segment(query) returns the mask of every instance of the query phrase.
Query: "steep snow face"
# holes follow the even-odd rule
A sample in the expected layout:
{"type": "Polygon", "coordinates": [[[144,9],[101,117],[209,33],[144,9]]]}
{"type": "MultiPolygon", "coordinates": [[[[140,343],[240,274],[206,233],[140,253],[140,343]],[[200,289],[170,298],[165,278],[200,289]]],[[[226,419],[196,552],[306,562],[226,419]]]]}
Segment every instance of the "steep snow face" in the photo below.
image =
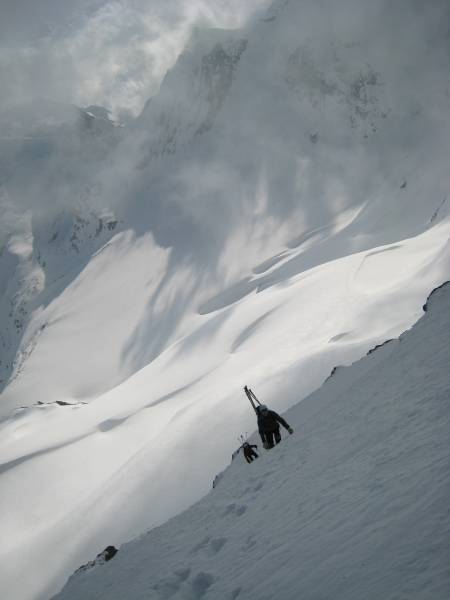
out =
{"type": "Polygon", "coordinates": [[[239,434],[255,426],[241,389],[246,382],[273,407],[284,410],[321,385],[335,364],[356,361],[368,348],[404,331],[419,317],[426,294],[450,275],[448,50],[448,4],[435,1],[432,8],[401,1],[391,8],[380,0],[367,6],[348,0],[343,3],[283,2],[240,32],[198,32],[139,119],[127,128],[115,126],[97,106],[40,127],[37,135],[1,140],[2,203],[8,206],[8,226],[1,225],[1,334],[4,388],[1,405],[2,557],[7,595],[19,599],[49,597],[73,569],[111,543],[116,545],[178,513],[208,491],[213,474],[223,468],[239,434]],[[26,564],[30,577],[21,578],[26,564]]]}
{"type": "Polygon", "coordinates": [[[4,189],[0,189],[0,208],[2,212],[2,221],[0,227],[0,271],[1,275],[0,286],[0,391],[4,387],[14,372],[19,361],[17,354],[23,334],[26,328],[34,298],[39,296],[45,285],[45,276],[42,268],[34,254],[31,214],[28,210],[25,214],[13,204],[4,189]]]}
{"type": "Polygon", "coordinates": [[[48,101],[42,101],[18,107],[0,115],[0,207],[2,214],[0,229],[0,272],[1,276],[0,299],[0,391],[8,381],[16,379],[26,359],[35,348],[38,337],[45,326],[45,322],[29,322],[35,311],[40,312],[84,267],[94,252],[104,245],[116,230],[118,223],[111,210],[105,209],[97,202],[102,184],[91,179],[107,158],[106,150],[115,146],[120,138],[122,130],[109,119],[108,112],[98,106],[85,110],[48,101]]]}
{"type": "Polygon", "coordinates": [[[215,489],[192,508],[139,539],[121,547],[112,562],[75,574],[55,600],[101,599],[107,596],[113,600],[204,598],[208,599],[241,598],[268,600],[275,598],[392,599],[396,598],[445,600],[450,593],[450,576],[447,563],[448,545],[450,475],[448,471],[450,423],[448,408],[450,344],[448,334],[450,323],[450,283],[433,293],[426,315],[408,332],[349,367],[340,369],[316,392],[284,415],[295,432],[274,449],[265,452],[255,434],[251,442],[259,444],[259,458],[248,466],[240,453],[219,477],[215,489]]]}
{"type": "Polygon", "coordinates": [[[239,61],[247,45],[247,41],[239,30],[236,34],[231,31],[218,29],[208,30],[195,29],[185,50],[179,58],[175,67],[167,73],[158,96],[149,100],[135,126],[148,128],[150,136],[146,140],[147,147],[142,160],[146,161],[163,154],[171,154],[211,128],[230,90],[239,61]]]}
{"type": "Polygon", "coordinates": [[[78,207],[62,209],[52,216],[51,223],[38,213],[34,216],[31,209],[22,214],[5,194],[0,200],[4,218],[1,234],[0,269],[2,273],[2,288],[0,292],[1,319],[0,342],[1,353],[0,366],[0,389],[18,377],[26,360],[36,347],[38,339],[49,323],[46,316],[42,320],[38,316],[45,308],[89,262],[93,252],[99,249],[112,235],[118,224],[117,219],[109,212],[100,212],[81,202],[78,207]]]}

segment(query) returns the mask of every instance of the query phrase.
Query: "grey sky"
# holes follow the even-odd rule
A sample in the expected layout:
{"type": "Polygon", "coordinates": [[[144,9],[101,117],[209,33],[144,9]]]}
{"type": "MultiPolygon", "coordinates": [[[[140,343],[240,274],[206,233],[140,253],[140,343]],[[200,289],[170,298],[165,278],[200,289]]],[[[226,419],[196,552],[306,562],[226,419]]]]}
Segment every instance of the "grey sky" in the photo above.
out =
{"type": "Polygon", "coordinates": [[[9,44],[16,45],[25,45],[35,42],[37,38],[55,31],[58,27],[64,29],[70,26],[78,25],[94,11],[104,5],[109,0],[72,0],[65,2],[57,0],[2,0],[0,10],[1,15],[0,24],[0,37],[2,45],[9,44]]]}
{"type": "Polygon", "coordinates": [[[228,27],[239,27],[253,11],[268,6],[269,0],[195,0],[72,0],[65,2],[58,0],[1,0],[0,11],[0,110],[6,106],[25,103],[39,97],[85,105],[97,103],[117,111],[123,109],[138,113],[146,99],[156,91],[163,75],[173,63],[184,45],[191,29],[197,23],[211,26],[228,27]]]}

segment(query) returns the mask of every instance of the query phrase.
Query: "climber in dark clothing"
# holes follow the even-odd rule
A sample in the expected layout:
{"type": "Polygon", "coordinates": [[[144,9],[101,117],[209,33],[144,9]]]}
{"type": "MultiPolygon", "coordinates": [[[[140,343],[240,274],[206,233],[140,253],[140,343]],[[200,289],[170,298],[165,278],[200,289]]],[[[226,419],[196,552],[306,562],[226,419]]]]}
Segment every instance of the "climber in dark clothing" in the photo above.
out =
{"type": "Polygon", "coordinates": [[[252,445],[247,442],[244,442],[242,446],[244,456],[247,462],[250,463],[255,459],[259,457],[259,456],[253,448],[257,449],[257,445],[252,445]]]}
{"type": "Polygon", "coordinates": [[[268,449],[272,448],[281,441],[280,424],[292,435],[293,430],[281,416],[274,411],[270,410],[265,405],[261,405],[256,408],[257,412],[257,416],[258,428],[264,448],[268,449]]]}

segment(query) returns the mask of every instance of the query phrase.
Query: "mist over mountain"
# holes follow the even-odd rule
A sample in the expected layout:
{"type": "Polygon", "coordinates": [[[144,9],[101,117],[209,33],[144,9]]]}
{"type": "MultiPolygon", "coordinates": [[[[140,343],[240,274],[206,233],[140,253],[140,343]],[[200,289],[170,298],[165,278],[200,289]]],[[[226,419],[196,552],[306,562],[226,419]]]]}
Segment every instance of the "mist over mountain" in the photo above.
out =
{"type": "Polygon", "coordinates": [[[135,117],[141,87],[125,115],[120,104],[100,106],[97,92],[86,103],[37,95],[1,108],[0,117],[0,408],[2,500],[2,576],[11,599],[45,598],[56,591],[75,568],[110,543],[119,544],[179,513],[206,493],[215,474],[226,465],[239,434],[256,426],[240,389],[248,382],[278,410],[287,409],[319,387],[336,364],[348,364],[388,338],[397,337],[420,317],[424,301],[432,289],[450,277],[449,212],[450,80],[448,74],[450,43],[448,2],[376,2],[291,0],[260,7],[246,22],[243,13],[231,18],[230,8],[212,8],[199,24],[182,10],[166,22],[185,24],[170,41],[173,53],[183,40],[178,57],[135,117]],[[213,23],[234,27],[204,27],[213,23]]]}

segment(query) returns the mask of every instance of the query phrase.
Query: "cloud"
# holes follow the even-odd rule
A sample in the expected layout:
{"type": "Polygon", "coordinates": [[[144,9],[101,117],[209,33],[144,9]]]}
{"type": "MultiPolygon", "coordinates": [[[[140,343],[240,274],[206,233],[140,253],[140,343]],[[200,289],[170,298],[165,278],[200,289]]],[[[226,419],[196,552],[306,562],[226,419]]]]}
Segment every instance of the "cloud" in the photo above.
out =
{"type": "Polygon", "coordinates": [[[245,4],[237,0],[174,0],[170,3],[160,0],[150,2],[142,0],[72,0],[68,5],[57,0],[44,0],[38,3],[33,0],[3,0],[0,30],[0,86],[4,92],[0,101],[0,110],[6,106],[22,104],[39,97],[81,105],[100,104],[115,112],[126,111],[137,114],[149,97],[155,93],[164,74],[172,66],[185,44],[194,25],[234,28],[241,26],[252,12],[268,5],[268,0],[248,0],[245,4]]]}
{"type": "Polygon", "coordinates": [[[78,26],[99,8],[106,4],[107,0],[72,0],[63,3],[59,0],[40,0],[36,2],[32,0],[1,0],[0,38],[2,46],[8,45],[19,46],[25,44],[31,44],[41,37],[48,35],[55,35],[59,30],[60,34],[78,26]]]}

